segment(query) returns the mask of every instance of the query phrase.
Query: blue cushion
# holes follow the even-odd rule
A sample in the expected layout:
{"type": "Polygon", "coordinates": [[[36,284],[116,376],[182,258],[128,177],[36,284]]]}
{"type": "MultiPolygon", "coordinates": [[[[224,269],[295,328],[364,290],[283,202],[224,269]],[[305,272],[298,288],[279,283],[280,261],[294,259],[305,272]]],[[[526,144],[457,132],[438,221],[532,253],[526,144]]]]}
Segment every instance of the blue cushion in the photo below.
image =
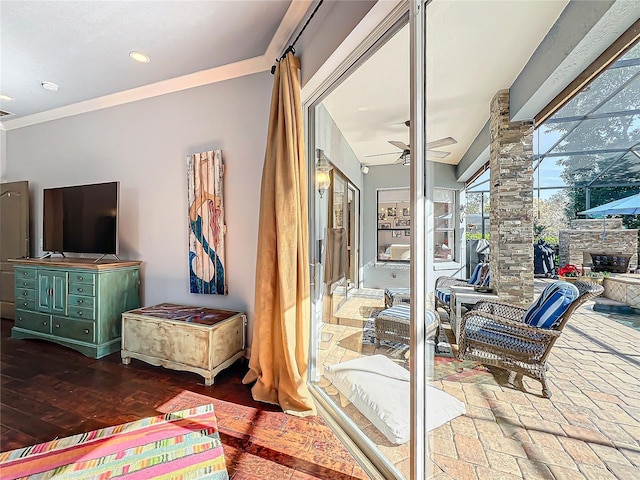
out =
{"type": "MultiPolygon", "coordinates": [[[[410,312],[410,306],[405,304],[399,304],[384,310],[378,314],[378,317],[391,317],[409,321],[411,317],[410,312]]],[[[428,325],[436,320],[435,313],[430,310],[425,310],[425,324],[428,325]]]]}
{"type": "Polygon", "coordinates": [[[529,308],[526,312],[523,318],[523,322],[536,327],[545,328],[554,328],[562,315],[564,314],[572,302],[579,297],[579,291],[574,285],[568,282],[559,281],[549,284],[538,298],[529,308]]]}
{"type": "Polygon", "coordinates": [[[392,297],[396,294],[405,295],[409,295],[410,293],[410,288],[400,287],[390,287],[385,289],[385,294],[390,297],[392,297]]]}
{"type": "Polygon", "coordinates": [[[467,282],[469,285],[480,286],[488,286],[490,278],[489,271],[489,263],[480,263],[476,265],[476,266],[471,276],[467,282]]]}
{"type": "Polygon", "coordinates": [[[474,269],[471,276],[468,281],[469,286],[470,285],[475,285],[479,282],[480,278],[480,272],[483,265],[483,263],[478,263],[474,269]]]}
{"type": "Polygon", "coordinates": [[[450,298],[450,290],[446,288],[439,288],[436,290],[436,294],[439,300],[440,300],[446,304],[449,304],[450,298]]]}

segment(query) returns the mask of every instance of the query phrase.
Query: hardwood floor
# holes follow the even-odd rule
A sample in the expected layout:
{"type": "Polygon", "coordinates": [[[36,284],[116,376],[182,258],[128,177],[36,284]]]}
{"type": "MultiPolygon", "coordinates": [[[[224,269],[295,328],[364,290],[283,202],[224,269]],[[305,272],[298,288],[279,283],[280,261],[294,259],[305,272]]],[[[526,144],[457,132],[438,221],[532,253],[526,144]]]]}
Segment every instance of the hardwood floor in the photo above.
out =
{"type": "Polygon", "coordinates": [[[278,407],[256,402],[252,399],[249,387],[240,382],[246,371],[246,362],[240,361],[218,375],[213,386],[206,388],[202,378],[192,373],[172,371],[133,360],[130,365],[121,365],[119,352],[96,361],[70,349],[40,340],[15,340],[10,338],[11,320],[1,319],[0,451],[5,451],[156,415],[162,412],[163,406],[203,402],[214,404],[230,477],[235,480],[248,479],[364,479],[369,478],[319,417],[299,418],[283,414],[278,407]]]}

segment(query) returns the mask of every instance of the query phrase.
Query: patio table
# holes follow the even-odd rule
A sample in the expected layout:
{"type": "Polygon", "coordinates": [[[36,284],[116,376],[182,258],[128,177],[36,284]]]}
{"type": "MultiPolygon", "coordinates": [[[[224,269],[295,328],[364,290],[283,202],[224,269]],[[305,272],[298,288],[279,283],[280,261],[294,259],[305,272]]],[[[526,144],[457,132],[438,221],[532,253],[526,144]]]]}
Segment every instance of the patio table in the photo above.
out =
{"type": "Polygon", "coordinates": [[[450,323],[456,339],[456,345],[459,341],[459,329],[461,321],[461,310],[462,304],[467,304],[474,305],[483,300],[498,300],[498,295],[494,293],[481,292],[475,291],[473,286],[450,286],[450,323]]]}

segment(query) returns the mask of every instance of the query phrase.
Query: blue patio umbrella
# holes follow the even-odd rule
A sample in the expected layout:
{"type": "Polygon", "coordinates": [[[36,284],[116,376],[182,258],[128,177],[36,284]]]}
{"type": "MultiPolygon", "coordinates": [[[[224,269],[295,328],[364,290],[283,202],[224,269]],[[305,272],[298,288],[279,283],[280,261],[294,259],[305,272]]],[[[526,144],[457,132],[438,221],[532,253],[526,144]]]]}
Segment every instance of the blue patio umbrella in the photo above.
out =
{"type": "Polygon", "coordinates": [[[580,212],[578,213],[581,214],[588,215],[594,217],[603,217],[603,223],[604,227],[603,236],[603,240],[606,239],[606,225],[605,221],[606,215],[640,215],[640,193],[633,195],[617,200],[580,212]]]}

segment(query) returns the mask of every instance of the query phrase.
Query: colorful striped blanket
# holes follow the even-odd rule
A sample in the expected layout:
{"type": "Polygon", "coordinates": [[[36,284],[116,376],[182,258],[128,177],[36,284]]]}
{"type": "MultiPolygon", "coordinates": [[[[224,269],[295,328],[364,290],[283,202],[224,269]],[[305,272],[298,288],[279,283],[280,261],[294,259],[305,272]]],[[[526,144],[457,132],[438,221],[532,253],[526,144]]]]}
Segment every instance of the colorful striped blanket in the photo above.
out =
{"type": "Polygon", "coordinates": [[[213,405],[209,404],[81,434],[11,451],[0,453],[0,479],[26,478],[31,479],[99,479],[122,478],[141,480],[154,479],[197,479],[228,480],[223,450],[218,431],[213,405]]]}

